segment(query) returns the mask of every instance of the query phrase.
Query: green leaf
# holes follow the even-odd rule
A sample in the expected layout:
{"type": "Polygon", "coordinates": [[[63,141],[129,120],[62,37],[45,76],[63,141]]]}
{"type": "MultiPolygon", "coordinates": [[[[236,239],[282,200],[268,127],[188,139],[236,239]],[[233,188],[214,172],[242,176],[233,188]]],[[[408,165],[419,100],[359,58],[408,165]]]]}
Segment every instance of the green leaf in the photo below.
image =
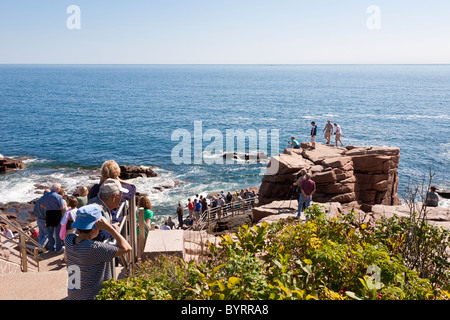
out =
{"type": "Polygon", "coordinates": [[[228,280],[227,286],[230,290],[231,289],[238,283],[239,283],[240,279],[236,277],[230,277],[228,280]]]}

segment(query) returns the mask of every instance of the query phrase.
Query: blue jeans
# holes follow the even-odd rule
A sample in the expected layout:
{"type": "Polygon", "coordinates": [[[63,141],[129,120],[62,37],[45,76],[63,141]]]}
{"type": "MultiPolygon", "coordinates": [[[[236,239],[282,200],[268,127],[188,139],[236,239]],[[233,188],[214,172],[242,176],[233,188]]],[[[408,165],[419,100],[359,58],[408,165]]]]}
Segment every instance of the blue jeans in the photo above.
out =
{"type": "Polygon", "coordinates": [[[49,246],[48,248],[50,252],[59,251],[62,249],[62,240],[61,240],[59,235],[61,227],[61,226],[59,223],[58,226],[54,227],[47,227],[48,229],[48,242],[49,246]],[[55,246],[55,238],[56,240],[56,249],[55,246]]]}
{"type": "Polygon", "coordinates": [[[45,247],[48,237],[48,229],[46,225],[46,221],[42,219],[37,219],[37,221],[39,236],[38,241],[41,246],[45,247]]]}
{"type": "Polygon", "coordinates": [[[297,217],[300,218],[303,207],[304,202],[305,204],[305,209],[309,207],[311,203],[311,196],[309,196],[307,200],[303,193],[300,193],[299,199],[298,202],[298,212],[297,217]]]}

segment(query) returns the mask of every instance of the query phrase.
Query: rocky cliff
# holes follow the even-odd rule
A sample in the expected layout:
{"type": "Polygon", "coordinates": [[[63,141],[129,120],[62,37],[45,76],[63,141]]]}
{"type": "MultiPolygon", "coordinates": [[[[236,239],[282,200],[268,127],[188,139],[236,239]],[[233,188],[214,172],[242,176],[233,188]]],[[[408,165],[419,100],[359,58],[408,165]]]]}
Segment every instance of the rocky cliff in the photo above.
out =
{"type": "Polygon", "coordinates": [[[274,174],[264,175],[259,192],[259,203],[264,204],[279,200],[298,199],[298,194],[292,188],[293,183],[299,175],[300,171],[304,169],[311,174],[313,180],[316,184],[316,191],[312,201],[321,203],[330,202],[336,202],[353,205],[365,211],[370,211],[372,206],[377,204],[388,205],[401,205],[398,195],[398,167],[400,156],[399,148],[391,147],[376,147],[348,146],[344,148],[339,148],[329,145],[317,143],[315,150],[310,150],[306,144],[302,144],[302,149],[286,149],[283,154],[271,158],[268,167],[277,168],[274,174]]]}

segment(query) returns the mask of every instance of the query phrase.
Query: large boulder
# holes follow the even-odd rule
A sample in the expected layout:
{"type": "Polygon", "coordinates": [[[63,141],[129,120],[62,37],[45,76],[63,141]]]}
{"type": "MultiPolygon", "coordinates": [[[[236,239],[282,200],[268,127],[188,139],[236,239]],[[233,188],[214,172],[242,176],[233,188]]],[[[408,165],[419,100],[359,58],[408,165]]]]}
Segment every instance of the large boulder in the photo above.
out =
{"type": "Polygon", "coordinates": [[[262,180],[259,195],[259,203],[264,204],[282,200],[297,199],[299,194],[292,186],[293,182],[298,178],[300,171],[304,169],[311,174],[311,179],[315,181],[317,190],[312,200],[318,202],[357,203],[362,210],[369,211],[373,205],[379,204],[388,205],[401,205],[398,195],[398,167],[400,155],[399,148],[389,147],[376,147],[348,146],[344,148],[339,148],[329,145],[316,143],[316,149],[310,149],[307,144],[302,144],[302,149],[286,149],[282,154],[272,157],[268,166],[272,170],[267,170],[262,180]]]}

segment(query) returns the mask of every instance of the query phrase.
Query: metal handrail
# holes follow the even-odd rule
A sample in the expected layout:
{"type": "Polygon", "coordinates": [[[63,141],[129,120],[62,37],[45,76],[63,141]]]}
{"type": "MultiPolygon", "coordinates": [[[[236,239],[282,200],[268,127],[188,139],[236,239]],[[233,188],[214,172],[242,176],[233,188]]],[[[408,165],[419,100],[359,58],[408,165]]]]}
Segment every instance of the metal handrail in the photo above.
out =
{"type": "Polygon", "coordinates": [[[208,207],[208,209],[203,212],[200,217],[199,221],[197,221],[197,225],[202,224],[200,230],[203,230],[205,226],[212,222],[219,220],[218,214],[221,210],[223,218],[224,212],[227,212],[227,217],[229,212],[231,212],[231,216],[243,214],[247,211],[253,208],[259,196],[250,197],[250,198],[235,200],[225,204],[225,205],[212,208],[208,207]],[[236,206],[240,206],[237,209],[236,206]],[[214,215],[214,218],[211,217],[214,215]]]}
{"type": "MultiPolygon", "coordinates": [[[[16,231],[19,234],[11,239],[9,238],[2,242],[2,244],[10,241],[14,243],[19,246],[21,255],[22,256],[21,263],[22,271],[27,272],[28,270],[27,259],[26,255],[27,251],[33,254],[37,264],[39,271],[39,263],[38,252],[41,251],[43,252],[47,250],[31,237],[18,227],[12,223],[6,218],[0,215],[0,220],[16,231]],[[30,245],[25,242],[30,241],[34,245],[30,245]],[[16,241],[16,237],[20,239],[19,241],[16,241]]],[[[37,227],[37,226],[31,229],[31,230],[37,227]]]]}
{"type": "MultiPolygon", "coordinates": [[[[136,231],[137,225],[137,221],[136,216],[138,213],[136,206],[136,195],[132,198],[122,203],[116,213],[117,217],[123,217],[120,223],[118,232],[121,233],[130,244],[132,249],[131,253],[124,255],[120,257],[122,263],[129,275],[132,275],[135,264],[138,261],[140,252],[142,250],[139,249],[145,241],[145,237],[144,239],[137,237],[136,231]]],[[[113,277],[116,278],[115,263],[115,257],[111,262],[113,277]]],[[[109,243],[116,244],[115,240],[111,238],[104,240],[109,243]]],[[[139,215],[141,214],[139,211],[139,215]]],[[[142,217],[143,219],[143,212],[142,217]]],[[[140,223],[141,225],[141,218],[140,223]]]]}
{"type": "Polygon", "coordinates": [[[46,251],[46,249],[37,242],[31,237],[24,232],[18,227],[10,222],[9,220],[4,217],[0,215],[0,221],[4,222],[5,223],[9,226],[13,228],[13,229],[20,234],[13,238],[14,239],[18,237],[20,237],[20,235],[24,236],[26,240],[28,240],[32,243],[33,243],[35,247],[42,251],[46,251]]]}
{"type": "MultiPolygon", "coordinates": [[[[20,235],[17,235],[12,238],[8,238],[2,242],[0,242],[0,244],[3,244],[11,240],[13,240],[17,238],[20,238],[20,235]]],[[[35,229],[38,228],[38,225],[35,226],[27,230],[28,231],[26,232],[31,231],[35,229]]],[[[34,245],[33,247],[35,247],[34,245]]]]}
{"type": "MultiPolygon", "coordinates": [[[[118,232],[122,234],[127,231],[124,227],[126,226],[128,221],[127,216],[127,212],[130,208],[128,200],[122,202],[118,209],[116,213],[117,218],[123,217],[120,223],[118,232]]],[[[115,280],[116,276],[115,263],[115,258],[113,258],[110,263],[111,263],[111,267],[112,275],[115,280]]],[[[123,254],[120,258],[124,267],[128,270],[129,265],[130,261],[129,262],[123,254]]],[[[102,242],[107,243],[116,244],[116,240],[112,238],[110,238],[105,240],[102,242]]],[[[131,200],[131,201],[135,201],[135,195],[131,200]]],[[[124,236],[127,238],[127,235],[124,236]]]]}

